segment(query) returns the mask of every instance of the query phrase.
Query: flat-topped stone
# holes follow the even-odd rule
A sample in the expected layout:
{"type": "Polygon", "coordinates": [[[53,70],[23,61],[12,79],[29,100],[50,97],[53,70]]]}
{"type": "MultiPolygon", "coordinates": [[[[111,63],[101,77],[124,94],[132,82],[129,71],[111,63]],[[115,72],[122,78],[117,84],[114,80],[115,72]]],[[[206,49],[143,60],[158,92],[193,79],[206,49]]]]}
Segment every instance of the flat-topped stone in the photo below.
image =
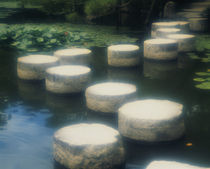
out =
{"type": "Polygon", "coordinates": [[[108,126],[101,124],[94,123],[92,124],[82,123],[78,124],[69,126],[59,129],[54,135],[53,147],[54,149],[54,159],[59,163],[68,168],[73,169],[99,169],[97,168],[106,169],[113,169],[118,166],[123,166],[125,159],[125,154],[124,149],[121,138],[118,131],[108,126]]]}
{"type": "Polygon", "coordinates": [[[146,169],[210,169],[210,168],[208,168],[197,166],[192,165],[184,163],[182,163],[174,161],[154,161],[152,162],[148,165],[146,169]]]}
{"type": "Polygon", "coordinates": [[[166,35],[173,34],[181,33],[181,29],[175,28],[159,28],[161,29],[157,29],[156,32],[156,37],[159,38],[165,38],[168,36],[166,35]]]}
{"type": "Polygon", "coordinates": [[[69,64],[80,64],[89,65],[91,61],[91,52],[92,54],[91,50],[82,48],[70,48],[72,49],[68,49],[56,50],[58,51],[54,52],[54,56],[58,57],[60,61],[60,64],[64,65],[69,64]]]}
{"type": "Polygon", "coordinates": [[[135,66],[139,64],[140,60],[140,56],[139,47],[136,45],[126,44],[123,44],[119,45],[113,45],[108,47],[108,63],[110,66],[119,67],[126,67],[135,66]]]}
{"type": "Polygon", "coordinates": [[[44,55],[28,55],[30,56],[19,57],[17,60],[17,73],[19,78],[26,80],[41,80],[45,78],[45,70],[50,67],[58,65],[58,58],[52,56],[44,55]]]}
{"type": "Polygon", "coordinates": [[[173,60],[177,58],[178,50],[178,42],[176,40],[170,39],[164,39],[161,38],[157,39],[151,39],[144,41],[144,58],[156,60],[173,60]]]}
{"type": "Polygon", "coordinates": [[[124,136],[128,138],[140,141],[151,142],[169,141],[179,139],[184,133],[185,129],[184,124],[184,120],[182,115],[183,113],[183,105],[167,100],[162,100],[149,99],[145,100],[139,100],[125,104],[119,108],[118,113],[119,118],[118,119],[118,125],[120,133],[124,136]]]}
{"type": "Polygon", "coordinates": [[[168,28],[176,28],[181,29],[182,32],[188,32],[189,30],[189,22],[185,21],[172,21],[168,22],[156,22],[152,23],[151,37],[154,38],[156,37],[156,33],[157,29],[168,28]]]}
{"type": "Polygon", "coordinates": [[[194,35],[186,34],[171,34],[167,36],[167,38],[177,40],[178,42],[178,51],[181,52],[186,52],[195,50],[195,37],[194,35]]]}
{"type": "Polygon", "coordinates": [[[105,82],[103,83],[99,83],[94,85],[87,88],[85,93],[87,106],[90,109],[95,111],[111,113],[113,112],[117,112],[118,108],[124,103],[136,97],[136,86],[131,84],[126,83],[112,82],[105,82]]]}
{"type": "Polygon", "coordinates": [[[91,70],[90,68],[86,66],[74,65],[64,65],[62,66],[52,67],[46,70],[47,75],[46,76],[46,89],[51,92],[58,93],[71,93],[80,92],[84,90],[89,82],[91,78],[91,70]]]}
{"type": "Polygon", "coordinates": [[[190,30],[193,31],[200,32],[207,31],[208,29],[208,18],[191,18],[189,19],[190,25],[190,30]]]}

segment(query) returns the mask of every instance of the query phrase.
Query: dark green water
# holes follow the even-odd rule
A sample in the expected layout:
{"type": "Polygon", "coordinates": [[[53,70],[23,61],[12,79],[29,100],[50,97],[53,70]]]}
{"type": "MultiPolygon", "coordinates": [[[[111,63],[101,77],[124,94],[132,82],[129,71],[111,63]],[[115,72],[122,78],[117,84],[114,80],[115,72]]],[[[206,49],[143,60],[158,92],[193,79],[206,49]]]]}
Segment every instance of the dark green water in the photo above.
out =
{"type": "MultiPolygon", "coordinates": [[[[117,128],[117,120],[116,116],[110,116],[91,112],[86,108],[83,94],[64,96],[60,96],[54,95],[45,91],[44,83],[27,83],[16,78],[16,57],[19,55],[13,51],[6,51],[2,49],[0,52],[0,116],[0,169],[60,169],[63,168],[54,163],[52,155],[52,137],[54,132],[59,128],[64,126],[81,122],[98,122],[108,124],[117,128]]],[[[103,48],[94,48],[93,82],[107,80],[115,80],[133,83],[138,86],[139,98],[155,98],[168,99],[182,103],[186,107],[185,116],[186,134],[184,138],[170,143],[154,144],[150,145],[137,143],[125,140],[127,155],[126,169],[135,169],[144,168],[147,164],[153,160],[172,160],[194,164],[196,165],[210,167],[210,92],[196,89],[193,82],[194,72],[206,70],[209,65],[192,60],[183,55],[180,55],[178,61],[169,63],[144,62],[140,67],[132,69],[117,69],[106,67],[106,50],[103,48]],[[187,147],[185,143],[192,143],[192,146],[187,147]]]]}

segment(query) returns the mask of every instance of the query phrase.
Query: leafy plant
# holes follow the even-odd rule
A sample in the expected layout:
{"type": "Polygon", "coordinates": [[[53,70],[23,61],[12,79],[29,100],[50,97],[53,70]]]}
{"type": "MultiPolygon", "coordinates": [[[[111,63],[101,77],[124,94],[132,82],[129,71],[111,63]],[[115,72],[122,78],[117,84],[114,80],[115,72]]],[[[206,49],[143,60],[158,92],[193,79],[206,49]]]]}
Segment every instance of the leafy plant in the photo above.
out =
{"type": "Polygon", "coordinates": [[[85,6],[85,11],[86,15],[90,16],[94,16],[94,17],[98,16],[102,16],[107,14],[115,8],[117,4],[117,0],[91,0],[87,1],[87,2],[85,6]]]}
{"type": "Polygon", "coordinates": [[[111,29],[107,27],[103,28],[104,27],[90,26],[85,26],[81,25],[77,26],[69,24],[48,24],[50,25],[44,24],[16,24],[14,25],[0,25],[0,45],[6,45],[15,47],[20,50],[32,52],[37,51],[47,51],[54,50],[58,48],[67,48],[73,46],[87,47],[98,46],[105,46],[118,43],[134,43],[138,40],[135,38],[131,38],[125,34],[120,34],[122,35],[117,34],[111,29]]]}
{"type": "Polygon", "coordinates": [[[201,89],[205,90],[209,90],[210,88],[210,71],[209,69],[205,72],[196,72],[195,74],[197,77],[193,79],[194,81],[198,83],[198,84],[195,85],[195,87],[201,89]]]}

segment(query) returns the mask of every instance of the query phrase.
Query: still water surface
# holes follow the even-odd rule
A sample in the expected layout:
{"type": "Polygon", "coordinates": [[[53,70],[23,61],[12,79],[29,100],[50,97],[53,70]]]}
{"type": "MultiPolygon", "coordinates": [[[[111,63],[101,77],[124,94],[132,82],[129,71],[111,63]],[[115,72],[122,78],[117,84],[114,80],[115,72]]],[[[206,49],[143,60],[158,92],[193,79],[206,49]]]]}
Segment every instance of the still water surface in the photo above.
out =
{"type": "MultiPolygon", "coordinates": [[[[117,128],[117,118],[113,115],[107,115],[91,112],[86,108],[83,94],[65,96],[55,95],[45,91],[44,82],[40,83],[28,83],[17,79],[16,74],[16,58],[18,54],[13,51],[1,49],[0,52],[0,116],[0,169],[63,169],[53,161],[52,152],[52,137],[54,132],[61,127],[81,122],[98,122],[107,124],[117,128]]],[[[193,81],[194,73],[198,71],[206,70],[209,65],[192,60],[181,54],[177,62],[163,63],[150,62],[146,61],[140,67],[131,69],[119,69],[111,68],[106,66],[106,52],[105,48],[93,48],[94,57],[93,70],[93,82],[108,80],[115,80],[128,82],[136,84],[138,88],[139,98],[154,98],[169,99],[184,104],[185,108],[185,117],[186,133],[185,137],[172,143],[152,144],[139,144],[125,139],[125,143],[127,154],[127,158],[126,169],[142,169],[153,160],[173,160],[190,163],[201,166],[210,167],[210,92],[196,89],[193,81]],[[187,148],[186,143],[192,143],[192,146],[187,148]]]]}

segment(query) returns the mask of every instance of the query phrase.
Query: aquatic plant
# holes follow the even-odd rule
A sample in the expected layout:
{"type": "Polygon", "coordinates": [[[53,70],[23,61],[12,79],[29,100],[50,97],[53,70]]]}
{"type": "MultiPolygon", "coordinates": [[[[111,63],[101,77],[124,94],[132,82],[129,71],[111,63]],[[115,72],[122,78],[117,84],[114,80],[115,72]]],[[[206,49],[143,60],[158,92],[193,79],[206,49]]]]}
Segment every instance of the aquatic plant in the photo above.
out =
{"type": "Polygon", "coordinates": [[[0,25],[0,45],[7,45],[12,46],[18,49],[31,52],[38,51],[47,51],[54,50],[58,48],[67,48],[73,46],[89,47],[96,46],[102,47],[105,46],[118,43],[134,43],[139,39],[135,38],[132,38],[125,34],[117,34],[112,28],[106,27],[91,26],[64,24],[17,24],[13,25],[0,25]]]}
{"type": "Polygon", "coordinates": [[[197,72],[195,73],[196,77],[192,80],[196,82],[198,83],[196,84],[195,87],[200,89],[209,90],[210,88],[210,71],[209,69],[205,72],[197,72]]]}

